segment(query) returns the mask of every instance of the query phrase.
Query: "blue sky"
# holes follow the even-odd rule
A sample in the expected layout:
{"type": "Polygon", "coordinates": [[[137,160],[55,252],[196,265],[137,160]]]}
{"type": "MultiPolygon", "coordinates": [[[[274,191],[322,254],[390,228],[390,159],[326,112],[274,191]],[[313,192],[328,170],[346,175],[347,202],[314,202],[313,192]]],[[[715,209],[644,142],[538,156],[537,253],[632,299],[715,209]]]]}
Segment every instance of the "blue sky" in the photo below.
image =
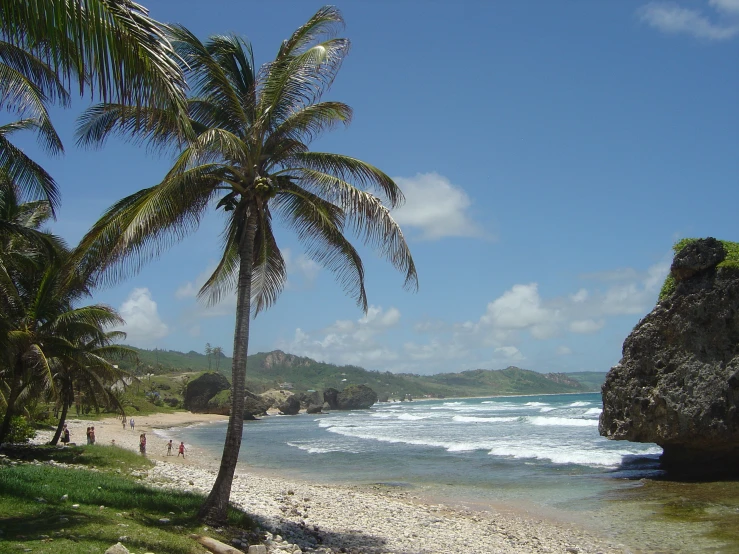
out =
{"type": "MultiPolygon", "coordinates": [[[[327,98],[341,100],[355,108],[354,122],[314,142],[313,149],[340,152],[364,159],[396,178],[407,196],[406,206],[394,213],[409,241],[420,275],[420,291],[405,293],[399,273],[364,249],[370,310],[365,316],[328,273],[304,256],[296,239],[287,232],[277,231],[289,264],[289,286],[274,308],[256,317],[251,330],[250,353],[278,349],[338,364],[351,363],[371,369],[424,374],[513,365],[539,371],[607,370],[620,359],[622,342],[636,323],[651,310],[670,264],[672,244],[679,238],[705,236],[737,240],[739,192],[739,0],[621,1],[388,1],[340,2],[352,48],[327,98]]],[[[95,299],[118,308],[127,321],[128,342],[139,347],[203,351],[206,341],[232,353],[234,298],[211,309],[197,303],[194,293],[218,258],[220,216],[213,214],[202,223],[201,229],[128,281],[96,293],[95,299]]],[[[74,121],[88,100],[79,100],[72,109],[52,114],[68,150],[63,158],[47,159],[28,140],[27,149],[55,176],[63,192],[62,208],[53,229],[74,244],[114,200],[159,181],[171,162],[115,140],[98,150],[81,150],[74,145],[74,121]]],[[[268,61],[288,35],[322,5],[317,2],[144,0],[156,19],[184,24],[200,36],[231,32],[244,35],[253,43],[258,64],[268,61]]]]}

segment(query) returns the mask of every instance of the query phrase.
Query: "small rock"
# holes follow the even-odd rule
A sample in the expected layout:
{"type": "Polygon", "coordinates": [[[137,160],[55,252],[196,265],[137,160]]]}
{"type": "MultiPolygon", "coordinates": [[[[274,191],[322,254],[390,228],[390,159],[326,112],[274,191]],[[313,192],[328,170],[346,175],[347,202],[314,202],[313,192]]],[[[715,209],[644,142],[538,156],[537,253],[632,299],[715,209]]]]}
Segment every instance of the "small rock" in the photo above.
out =
{"type": "Polygon", "coordinates": [[[68,500],[68,496],[69,495],[65,494],[61,497],[61,501],[64,501],[68,500]]]}
{"type": "Polygon", "coordinates": [[[567,547],[565,551],[571,554],[579,554],[580,551],[579,548],[575,547],[567,547]]]}
{"type": "Polygon", "coordinates": [[[118,539],[119,542],[129,541],[129,537],[127,536],[120,536],[118,539]]]}
{"type": "Polygon", "coordinates": [[[80,505],[78,504],[73,504],[71,507],[74,509],[79,509],[80,505]]]}
{"type": "Polygon", "coordinates": [[[170,523],[170,519],[168,518],[160,518],[159,521],[159,523],[165,524],[169,524],[170,523]]]}
{"type": "Polygon", "coordinates": [[[108,548],[105,552],[105,554],[130,554],[129,550],[119,542],[118,543],[108,548]]]}
{"type": "Polygon", "coordinates": [[[59,522],[61,523],[65,523],[69,522],[69,519],[64,517],[60,517],[59,522]]]}
{"type": "Polygon", "coordinates": [[[267,549],[265,545],[251,545],[248,550],[248,554],[267,554],[267,549]]]}

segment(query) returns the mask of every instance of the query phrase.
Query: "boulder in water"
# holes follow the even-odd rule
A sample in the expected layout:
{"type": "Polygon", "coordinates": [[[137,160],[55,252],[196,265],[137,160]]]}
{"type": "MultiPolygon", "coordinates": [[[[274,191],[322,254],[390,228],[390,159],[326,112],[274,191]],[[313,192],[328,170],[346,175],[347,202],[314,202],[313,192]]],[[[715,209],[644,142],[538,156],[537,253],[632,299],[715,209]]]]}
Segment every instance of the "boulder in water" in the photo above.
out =
{"type": "Polygon", "coordinates": [[[602,389],[604,406],[599,425],[600,434],[610,439],[657,443],[663,448],[662,463],[666,469],[681,473],[710,475],[739,473],[739,244],[709,239],[683,240],[675,246],[676,255],[656,308],[638,323],[624,343],[622,360],[608,373],[602,389]]]}

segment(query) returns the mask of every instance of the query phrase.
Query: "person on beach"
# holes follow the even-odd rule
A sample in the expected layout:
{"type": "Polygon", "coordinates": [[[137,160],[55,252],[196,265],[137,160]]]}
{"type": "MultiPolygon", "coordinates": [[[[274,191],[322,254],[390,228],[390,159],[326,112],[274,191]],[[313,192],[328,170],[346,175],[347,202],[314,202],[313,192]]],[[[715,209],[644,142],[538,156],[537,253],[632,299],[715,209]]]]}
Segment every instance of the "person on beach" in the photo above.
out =
{"type": "Polygon", "coordinates": [[[86,430],[86,432],[87,444],[90,445],[91,443],[91,439],[90,435],[91,431],[91,428],[88,426],[86,430]]]}
{"type": "Polygon", "coordinates": [[[135,422],[133,416],[129,421],[129,425],[131,430],[134,430],[134,426],[135,422]]]}
{"type": "Polygon", "coordinates": [[[178,458],[181,454],[184,460],[185,457],[185,447],[184,442],[181,442],[179,446],[178,453],[178,458]]]}
{"type": "Polygon", "coordinates": [[[126,428],[126,420],[125,416],[123,416],[122,421],[123,430],[127,429],[126,428]]]}
{"type": "Polygon", "coordinates": [[[143,455],[147,454],[146,453],[146,436],[143,432],[140,436],[140,453],[143,455]]]}
{"type": "Polygon", "coordinates": [[[67,446],[70,441],[70,434],[69,429],[68,429],[66,424],[64,424],[63,427],[62,435],[61,440],[64,446],[67,446]]]}
{"type": "Polygon", "coordinates": [[[89,436],[90,440],[90,444],[92,444],[94,445],[96,440],[95,433],[95,429],[93,425],[91,428],[90,426],[90,432],[89,436]]]}
{"type": "Polygon", "coordinates": [[[167,445],[167,456],[173,455],[172,454],[173,443],[172,439],[170,439],[167,445]]]}

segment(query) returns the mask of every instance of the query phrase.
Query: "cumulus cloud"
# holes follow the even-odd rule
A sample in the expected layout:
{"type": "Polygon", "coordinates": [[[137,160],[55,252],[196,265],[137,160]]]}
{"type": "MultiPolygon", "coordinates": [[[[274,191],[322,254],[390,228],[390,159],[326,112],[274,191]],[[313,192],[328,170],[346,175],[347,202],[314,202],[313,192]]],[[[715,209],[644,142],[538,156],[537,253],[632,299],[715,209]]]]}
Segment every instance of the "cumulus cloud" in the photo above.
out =
{"type": "Polygon", "coordinates": [[[605,325],[605,321],[603,320],[596,321],[591,319],[586,319],[584,320],[574,320],[570,322],[569,326],[569,330],[574,333],[583,334],[589,334],[594,333],[600,330],[605,325]]]}
{"type": "Polygon", "coordinates": [[[120,307],[119,312],[125,321],[124,325],[120,330],[127,332],[127,341],[139,344],[150,344],[154,341],[165,337],[169,332],[169,328],[159,317],[157,304],[153,299],[151,293],[148,288],[135,288],[120,307]]]}
{"type": "Polygon", "coordinates": [[[469,213],[472,202],[466,193],[462,188],[451,183],[445,176],[433,173],[418,174],[411,178],[399,177],[393,178],[401,189],[406,199],[405,204],[391,213],[395,220],[405,228],[410,227],[420,229],[422,239],[432,240],[448,237],[482,237],[484,233],[480,226],[474,221],[469,213]]]}
{"type": "MultiPolygon", "coordinates": [[[[529,358],[527,353],[532,341],[548,340],[560,336],[599,333],[612,317],[646,314],[654,304],[660,287],[669,269],[670,254],[666,254],[665,259],[643,271],[631,269],[587,274],[594,283],[587,287],[573,287],[573,292],[554,297],[542,297],[537,283],[515,284],[488,302],[477,320],[451,322],[430,318],[415,322],[407,329],[403,329],[400,311],[393,307],[386,310],[373,305],[366,315],[356,320],[338,320],[326,327],[312,331],[297,329],[291,339],[281,342],[278,347],[291,352],[338,364],[354,364],[373,369],[426,373],[481,368],[498,368],[521,363],[529,358]],[[416,334],[401,343],[392,339],[403,332],[416,334]]],[[[558,357],[573,354],[568,346],[551,347],[558,357]]]]}
{"type": "Polygon", "coordinates": [[[377,306],[370,306],[367,313],[358,320],[338,320],[329,326],[311,334],[297,328],[291,340],[278,342],[278,347],[289,352],[335,363],[361,365],[372,367],[379,363],[391,362],[398,359],[399,353],[380,342],[380,338],[400,322],[401,314],[397,308],[391,307],[386,310],[377,306]]]}
{"type": "MultiPolygon", "coordinates": [[[[669,2],[649,2],[638,10],[637,15],[641,21],[665,33],[672,34],[687,34],[696,38],[719,41],[733,39],[739,32],[739,23],[733,19],[721,19],[714,21],[697,9],[683,7],[677,4],[669,2]]],[[[734,0],[710,0],[709,5],[721,12],[733,14],[739,13],[738,1],[734,0]]]]}
{"type": "Polygon", "coordinates": [[[520,284],[515,285],[501,296],[488,304],[486,312],[481,318],[480,322],[496,329],[507,330],[527,330],[536,338],[550,338],[556,331],[556,324],[559,317],[558,311],[544,307],[538,292],[538,285],[534,283],[524,285],[520,284]]]}

